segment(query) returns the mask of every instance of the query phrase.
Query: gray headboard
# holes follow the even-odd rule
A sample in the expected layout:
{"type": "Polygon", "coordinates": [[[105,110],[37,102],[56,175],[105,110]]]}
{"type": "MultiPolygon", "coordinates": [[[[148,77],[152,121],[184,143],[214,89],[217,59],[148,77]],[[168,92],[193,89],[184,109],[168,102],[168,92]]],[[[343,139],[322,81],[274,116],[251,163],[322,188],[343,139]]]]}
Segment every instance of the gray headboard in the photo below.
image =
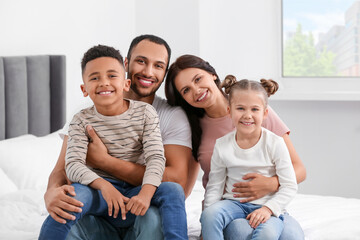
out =
{"type": "Polygon", "coordinates": [[[62,128],[66,119],[66,96],[65,92],[66,88],[66,60],[64,55],[40,55],[38,56],[30,56],[0,57],[0,140],[19,136],[25,134],[33,134],[37,136],[42,136],[62,128]]]}

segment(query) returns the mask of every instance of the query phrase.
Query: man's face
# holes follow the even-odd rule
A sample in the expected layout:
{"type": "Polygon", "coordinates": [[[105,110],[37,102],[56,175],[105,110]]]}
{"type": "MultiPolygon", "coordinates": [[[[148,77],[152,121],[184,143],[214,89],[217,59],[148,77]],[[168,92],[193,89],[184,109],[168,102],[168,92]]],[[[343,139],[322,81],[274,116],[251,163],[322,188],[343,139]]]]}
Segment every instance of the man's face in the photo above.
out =
{"type": "Polygon", "coordinates": [[[166,72],[166,67],[168,63],[168,54],[165,46],[154,43],[147,40],[142,40],[133,49],[130,58],[130,60],[126,59],[125,64],[128,74],[128,78],[131,79],[131,88],[138,96],[143,97],[147,97],[155,94],[155,93],[160,86],[164,79],[166,72]]]}

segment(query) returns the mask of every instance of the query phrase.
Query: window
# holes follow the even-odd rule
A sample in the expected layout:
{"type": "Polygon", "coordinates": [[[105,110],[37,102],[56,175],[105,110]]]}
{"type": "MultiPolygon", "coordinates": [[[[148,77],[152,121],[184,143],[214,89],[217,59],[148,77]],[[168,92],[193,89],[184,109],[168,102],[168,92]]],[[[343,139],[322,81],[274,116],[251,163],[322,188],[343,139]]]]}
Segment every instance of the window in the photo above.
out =
{"type": "Polygon", "coordinates": [[[358,49],[355,45],[360,35],[358,30],[359,24],[358,18],[360,13],[360,1],[356,0],[319,0],[315,1],[311,0],[282,0],[283,23],[282,70],[283,77],[360,77],[359,63],[355,61],[356,56],[360,54],[358,49]],[[357,49],[357,52],[349,51],[349,49],[357,49]]]}
{"type": "Polygon", "coordinates": [[[360,0],[281,0],[281,33],[280,54],[281,66],[279,67],[281,91],[273,97],[274,99],[295,100],[335,100],[360,101],[360,67],[359,58],[360,54],[358,44],[360,37],[360,23],[359,19],[360,13],[360,0]]]}

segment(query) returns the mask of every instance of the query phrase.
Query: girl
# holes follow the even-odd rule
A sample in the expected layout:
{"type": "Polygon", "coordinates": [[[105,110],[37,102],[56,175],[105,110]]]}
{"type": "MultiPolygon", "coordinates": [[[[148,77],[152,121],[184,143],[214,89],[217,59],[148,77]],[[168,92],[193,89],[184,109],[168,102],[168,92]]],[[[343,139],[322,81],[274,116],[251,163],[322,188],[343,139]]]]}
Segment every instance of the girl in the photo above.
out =
{"type": "MultiPolygon", "coordinates": [[[[229,104],[228,111],[236,130],[231,132],[217,140],[215,146],[211,161],[211,169],[205,195],[204,208],[201,218],[203,239],[224,239],[223,230],[233,220],[239,218],[246,218],[254,229],[251,239],[279,239],[283,229],[282,214],[285,207],[296,194],[297,186],[295,174],[286,145],[283,139],[261,126],[268,114],[267,103],[268,94],[259,82],[244,80],[237,82],[233,76],[227,76],[225,83],[225,88],[231,87],[229,91],[229,104]],[[268,195],[248,203],[241,203],[238,199],[233,197],[232,190],[233,184],[240,181],[242,177],[250,172],[256,172],[269,177],[277,174],[280,185],[279,190],[274,194],[268,195]],[[220,201],[223,197],[225,200],[220,201]]],[[[277,83],[268,80],[268,84],[273,84],[277,87],[277,83]]]]}
{"type": "MultiPolygon", "coordinates": [[[[181,106],[185,111],[191,124],[192,136],[193,155],[200,165],[204,172],[203,181],[203,186],[206,187],[210,170],[210,162],[216,139],[234,130],[233,125],[227,111],[228,104],[227,95],[220,89],[220,80],[214,68],[207,62],[197,56],[189,55],[183,55],[176,60],[170,67],[166,78],[165,87],[166,96],[170,105],[181,106]]],[[[275,193],[278,189],[279,183],[277,176],[267,177],[257,173],[249,173],[244,176],[243,180],[248,180],[247,182],[243,181],[234,184],[233,192],[235,197],[242,197],[242,202],[252,201],[271,193],[275,193]]],[[[289,137],[289,130],[272,109],[268,105],[268,117],[263,121],[263,126],[283,138],[288,148],[297,179],[298,183],[304,181],[306,176],[306,170],[301,160],[297,154],[289,137]]],[[[245,239],[252,234],[253,230],[245,219],[237,219],[228,225],[224,232],[226,239],[245,239]]],[[[280,239],[292,240],[293,239],[304,239],[304,234],[299,224],[290,216],[284,213],[284,229],[280,239]]],[[[193,166],[189,170],[194,172],[197,168],[193,166]]]]}

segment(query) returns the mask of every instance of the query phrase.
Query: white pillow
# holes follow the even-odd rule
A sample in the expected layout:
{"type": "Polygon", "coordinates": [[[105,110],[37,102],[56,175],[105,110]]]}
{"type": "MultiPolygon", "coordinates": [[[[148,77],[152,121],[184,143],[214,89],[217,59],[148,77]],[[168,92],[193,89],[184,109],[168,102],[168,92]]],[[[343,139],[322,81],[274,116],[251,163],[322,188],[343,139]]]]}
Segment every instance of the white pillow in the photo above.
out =
{"type": "Polygon", "coordinates": [[[7,194],[7,193],[16,192],[18,189],[14,182],[7,176],[1,168],[0,169],[0,196],[7,194]]]}
{"type": "Polygon", "coordinates": [[[15,184],[20,189],[29,189],[45,191],[47,184],[49,175],[56,163],[61,149],[62,141],[57,132],[41,137],[33,137],[17,138],[1,141],[0,142],[0,168],[2,168],[6,174],[15,184]]]}

